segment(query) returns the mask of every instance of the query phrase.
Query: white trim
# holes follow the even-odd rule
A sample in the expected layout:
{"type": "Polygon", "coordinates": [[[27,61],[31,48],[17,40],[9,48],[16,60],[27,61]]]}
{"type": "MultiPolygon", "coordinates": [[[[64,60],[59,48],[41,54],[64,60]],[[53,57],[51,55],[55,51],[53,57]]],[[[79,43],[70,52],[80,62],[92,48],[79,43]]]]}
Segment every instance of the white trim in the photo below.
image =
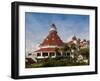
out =
{"type": "Polygon", "coordinates": [[[39,46],[39,48],[57,48],[55,47],[59,48],[62,48],[64,46],[60,46],[54,45],[55,46],[51,45],[48,45],[44,46],[39,46]]]}
{"type": "Polygon", "coordinates": [[[64,73],[82,72],[95,71],[95,22],[94,24],[95,20],[95,14],[94,10],[90,10],[86,9],[88,10],[82,9],[74,9],[73,11],[73,8],[55,8],[47,7],[31,6],[26,6],[22,5],[24,6],[19,6],[19,73],[20,77],[22,75],[36,75],[45,74],[64,73]],[[56,67],[40,68],[33,68],[29,69],[31,68],[27,69],[25,67],[25,12],[31,12],[46,13],[56,13],[61,14],[59,13],[64,14],[75,14],[79,15],[77,14],[81,15],[79,14],[84,15],[89,15],[90,17],[90,65],[86,66],[81,66],[65,67],[56,67]]]}

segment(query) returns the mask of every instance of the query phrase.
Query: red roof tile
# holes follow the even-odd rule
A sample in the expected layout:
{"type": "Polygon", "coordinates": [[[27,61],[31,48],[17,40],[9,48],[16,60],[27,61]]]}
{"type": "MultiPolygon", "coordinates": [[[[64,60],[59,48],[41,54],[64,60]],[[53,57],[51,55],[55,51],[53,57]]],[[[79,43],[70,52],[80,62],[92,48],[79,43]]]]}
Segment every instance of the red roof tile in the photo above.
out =
{"type": "Polygon", "coordinates": [[[41,48],[41,49],[34,51],[37,52],[42,52],[40,51],[44,52],[53,51],[55,51],[55,48],[41,48]]]}
{"type": "Polygon", "coordinates": [[[60,38],[57,33],[57,31],[53,31],[55,30],[51,31],[50,30],[49,34],[43,41],[40,45],[41,46],[54,45],[58,46],[62,46],[64,44],[62,40],[60,38]]]}

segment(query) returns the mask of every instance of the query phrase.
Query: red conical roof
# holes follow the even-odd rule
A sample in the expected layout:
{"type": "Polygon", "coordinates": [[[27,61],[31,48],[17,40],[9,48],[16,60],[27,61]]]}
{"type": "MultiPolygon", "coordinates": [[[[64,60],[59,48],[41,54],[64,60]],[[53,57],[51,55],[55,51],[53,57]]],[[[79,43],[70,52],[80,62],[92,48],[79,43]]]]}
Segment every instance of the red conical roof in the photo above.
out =
{"type": "Polygon", "coordinates": [[[40,45],[41,46],[49,46],[47,45],[52,46],[62,46],[64,44],[60,38],[57,33],[57,29],[55,25],[56,24],[52,24],[50,29],[49,34],[43,41],[40,45]]]}

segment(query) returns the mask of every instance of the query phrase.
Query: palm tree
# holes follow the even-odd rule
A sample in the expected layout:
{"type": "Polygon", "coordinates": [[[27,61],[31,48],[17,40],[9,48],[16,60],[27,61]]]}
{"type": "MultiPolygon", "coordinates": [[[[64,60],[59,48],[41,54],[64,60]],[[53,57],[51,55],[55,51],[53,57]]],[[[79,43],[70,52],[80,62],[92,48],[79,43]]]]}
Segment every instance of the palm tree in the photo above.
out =
{"type": "Polygon", "coordinates": [[[59,57],[60,55],[59,49],[60,51],[60,49],[56,47],[55,49],[56,57],[59,57]]]}
{"type": "Polygon", "coordinates": [[[70,45],[72,53],[74,56],[74,60],[72,61],[76,62],[78,57],[78,49],[77,45],[73,43],[72,45],[71,43],[71,47],[70,45]]]}
{"type": "Polygon", "coordinates": [[[76,44],[74,44],[74,43],[70,45],[71,49],[76,50],[77,49],[76,44]]]}
{"type": "Polygon", "coordinates": [[[64,51],[71,51],[70,46],[67,44],[65,44],[64,47],[64,51]]]}
{"type": "Polygon", "coordinates": [[[64,45],[63,50],[63,55],[65,59],[66,57],[67,62],[70,63],[71,61],[71,56],[70,58],[71,50],[70,45],[68,43],[64,45]]]}

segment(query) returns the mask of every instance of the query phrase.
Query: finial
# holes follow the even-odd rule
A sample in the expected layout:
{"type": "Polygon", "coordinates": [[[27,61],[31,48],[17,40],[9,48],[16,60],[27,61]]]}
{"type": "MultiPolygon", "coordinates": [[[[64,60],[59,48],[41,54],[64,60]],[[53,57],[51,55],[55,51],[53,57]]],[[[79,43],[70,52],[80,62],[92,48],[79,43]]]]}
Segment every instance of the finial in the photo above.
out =
{"type": "Polygon", "coordinates": [[[54,23],[51,25],[50,31],[57,31],[57,29],[54,23]]]}

